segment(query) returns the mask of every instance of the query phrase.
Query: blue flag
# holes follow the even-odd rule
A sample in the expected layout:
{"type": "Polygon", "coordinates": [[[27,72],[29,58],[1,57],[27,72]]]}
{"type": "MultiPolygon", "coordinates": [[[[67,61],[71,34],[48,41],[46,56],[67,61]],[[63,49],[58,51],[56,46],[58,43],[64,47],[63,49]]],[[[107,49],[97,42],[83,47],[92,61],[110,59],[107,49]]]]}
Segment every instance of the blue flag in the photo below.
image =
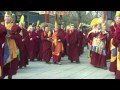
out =
{"type": "Polygon", "coordinates": [[[113,56],[117,56],[117,48],[116,48],[114,49],[113,50],[113,56]]]}
{"type": "Polygon", "coordinates": [[[4,64],[6,64],[10,54],[9,49],[7,42],[7,40],[4,45],[4,64]]]}

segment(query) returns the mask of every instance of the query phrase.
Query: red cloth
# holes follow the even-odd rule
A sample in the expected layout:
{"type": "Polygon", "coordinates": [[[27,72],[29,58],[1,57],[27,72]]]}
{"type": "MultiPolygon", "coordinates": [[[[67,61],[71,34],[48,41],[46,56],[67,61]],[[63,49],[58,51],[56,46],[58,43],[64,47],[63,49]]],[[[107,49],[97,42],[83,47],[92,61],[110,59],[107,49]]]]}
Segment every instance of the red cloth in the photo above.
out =
{"type": "Polygon", "coordinates": [[[42,59],[47,62],[49,62],[51,58],[52,54],[52,48],[51,50],[52,44],[53,43],[47,40],[48,36],[48,35],[45,31],[44,33],[43,32],[41,36],[42,44],[42,52],[43,54],[42,59]],[[45,32],[47,34],[44,34],[45,32]]]}
{"type": "Polygon", "coordinates": [[[42,60],[42,53],[43,55],[42,51],[43,47],[42,49],[42,44],[41,35],[43,34],[43,30],[40,30],[39,35],[40,39],[39,43],[40,42],[39,48],[39,52],[37,58],[38,60],[42,60]]]}
{"type": "Polygon", "coordinates": [[[74,31],[70,34],[68,31],[66,38],[68,45],[69,43],[68,50],[68,58],[72,61],[78,61],[79,59],[79,45],[78,47],[79,43],[79,37],[77,31],[74,31]]]}
{"type": "Polygon", "coordinates": [[[83,39],[84,35],[83,37],[83,32],[79,31],[78,31],[79,43],[79,54],[80,56],[83,52],[83,46],[84,44],[83,39]]]}

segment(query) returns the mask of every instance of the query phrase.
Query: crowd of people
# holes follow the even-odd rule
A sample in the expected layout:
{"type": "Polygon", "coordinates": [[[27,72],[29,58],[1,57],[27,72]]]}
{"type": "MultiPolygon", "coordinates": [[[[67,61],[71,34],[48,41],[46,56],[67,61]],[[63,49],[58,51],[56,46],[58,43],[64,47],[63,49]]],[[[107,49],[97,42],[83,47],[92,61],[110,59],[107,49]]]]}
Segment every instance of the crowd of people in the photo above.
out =
{"type": "Polygon", "coordinates": [[[110,58],[110,66],[109,70],[112,72],[115,72],[115,77],[116,79],[120,79],[120,34],[119,36],[120,30],[120,11],[117,11],[116,14],[114,23],[111,25],[109,30],[108,31],[106,23],[101,20],[100,18],[96,18],[92,20],[89,29],[87,33],[84,33],[82,24],[79,24],[78,28],[75,27],[74,24],[70,24],[65,27],[67,28],[63,28],[63,24],[62,26],[58,19],[55,20],[55,25],[54,30],[51,30],[51,26],[50,28],[47,23],[42,24],[41,26],[39,22],[38,21],[36,25],[32,24],[26,28],[25,25],[24,16],[22,15],[19,23],[16,23],[14,17],[14,13],[13,15],[11,11],[6,11],[4,18],[4,23],[0,23],[0,78],[2,79],[6,77],[4,76],[8,76],[8,79],[12,79],[12,76],[16,74],[18,69],[21,68],[26,67],[29,63],[29,61],[35,61],[35,60],[39,61],[43,61],[47,63],[48,64],[50,64],[50,60],[52,60],[54,64],[62,65],[61,64],[61,58],[65,56],[68,56],[68,61],[69,59],[71,63],[76,62],[76,63],[80,63],[80,57],[84,52],[84,46],[86,42],[90,50],[89,55],[91,62],[90,62],[93,66],[98,68],[107,69],[107,64],[106,60],[108,59],[109,60],[110,58]]]}

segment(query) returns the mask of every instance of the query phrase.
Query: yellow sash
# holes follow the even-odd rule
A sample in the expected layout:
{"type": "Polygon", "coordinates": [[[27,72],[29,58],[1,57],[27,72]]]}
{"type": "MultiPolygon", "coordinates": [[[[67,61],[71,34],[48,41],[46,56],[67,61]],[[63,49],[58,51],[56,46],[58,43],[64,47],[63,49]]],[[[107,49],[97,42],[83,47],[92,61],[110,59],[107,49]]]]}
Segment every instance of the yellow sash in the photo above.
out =
{"type": "MultiPolygon", "coordinates": [[[[9,50],[10,52],[10,57],[9,55],[10,60],[6,63],[8,63],[15,59],[16,57],[17,59],[17,47],[14,39],[7,39],[8,43],[9,50]]],[[[5,24],[6,29],[11,31],[11,29],[13,25],[13,23],[8,23],[10,24],[5,24]]]]}
{"type": "Polygon", "coordinates": [[[2,70],[0,65],[0,78],[2,75],[2,70]]]}
{"type": "MultiPolygon", "coordinates": [[[[113,37],[110,42],[110,49],[112,53],[113,49],[117,48],[112,44],[113,40],[113,37]]],[[[111,52],[111,62],[115,62],[113,61],[117,60],[117,56],[113,56],[111,52]]]]}

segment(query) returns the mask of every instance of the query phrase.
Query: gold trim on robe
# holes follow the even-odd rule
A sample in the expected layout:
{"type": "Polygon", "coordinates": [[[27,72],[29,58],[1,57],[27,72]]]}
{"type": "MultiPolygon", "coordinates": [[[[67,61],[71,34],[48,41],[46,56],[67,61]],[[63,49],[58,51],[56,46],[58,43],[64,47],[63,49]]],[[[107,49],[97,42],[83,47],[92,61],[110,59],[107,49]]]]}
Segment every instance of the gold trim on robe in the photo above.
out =
{"type": "Polygon", "coordinates": [[[117,55],[117,70],[120,71],[120,52],[118,50],[117,55]]]}
{"type": "MultiPolygon", "coordinates": [[[[10,53],[10,57],[8,58],[10,58],[8,62],[6,63],[8,63],[15,59],[16,57],[17,59],[17,48],[16,43],[14,39],[7,39],[8,43],[8,45],[10,53]]],[[[13,25],[13,23],[8,23],[10,24],[5,24],[6,29],[11,31],[11,29],[13,25]]]]}
{"type": "MultiPolygon", "coordinates": [[[[113,40],[113,37],[110,42],[110,49],[112,53],[113,49],[117,48],[112,44],[113,40]]],[[[111,60],[109,61],[114,62],[117,60],[117,56],[113,56],[111,52],[111,60]]]]}

